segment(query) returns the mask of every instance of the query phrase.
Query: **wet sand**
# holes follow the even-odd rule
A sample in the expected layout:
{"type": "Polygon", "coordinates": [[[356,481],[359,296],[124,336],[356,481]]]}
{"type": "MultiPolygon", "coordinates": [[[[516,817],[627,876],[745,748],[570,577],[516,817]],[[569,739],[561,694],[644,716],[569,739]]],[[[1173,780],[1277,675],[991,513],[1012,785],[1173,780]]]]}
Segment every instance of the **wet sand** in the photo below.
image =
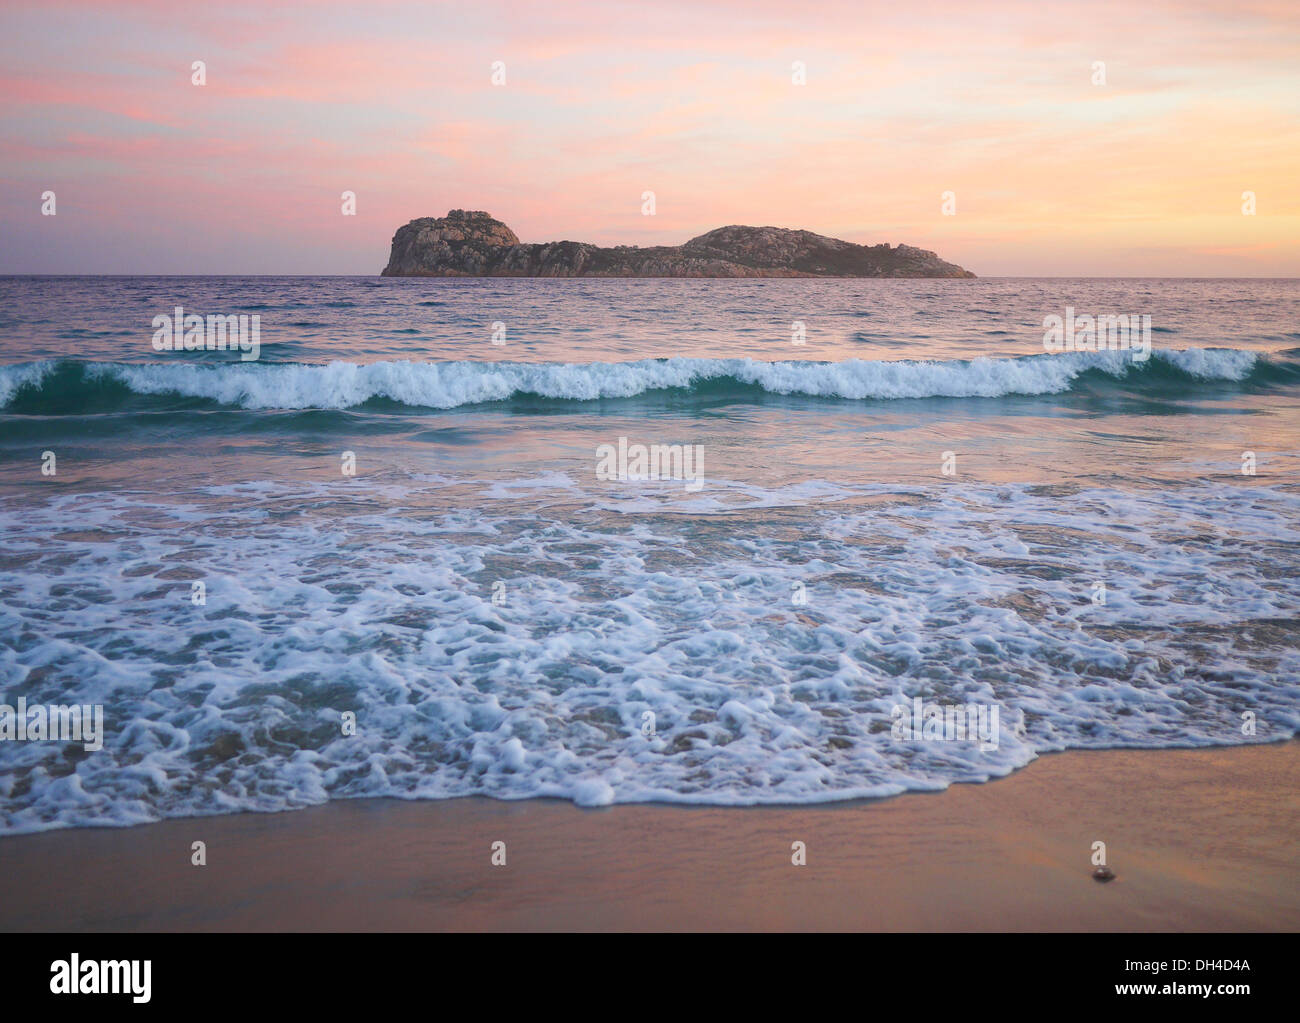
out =
{"type": "Polygon", "coordinates": [[[798,807],[702,808],[640,804],[587,811],[559,801],[502,802],[478,798],[430,802],[354,800],[291,813],[173,820],[132,829],[78,829],[0,839],[0,869],[6,880],[0,929],[93,931],[364,930],[1042,930],[1300,930],[1300,741],[1279,744],[1218,750],[1092,751],[1048,755],[1002,781],[884,800],[798,807]],[[1104,884],[1091,879],[1094,841],[1103,841],[1116,879],[1104,884]],[[206,842],[207,866],[191,865],[191,844],[206,842]],[[806,844],[807,866],[790,862],[795,841],[806,844]],[[493,842],[505,842],[506,865],[491,864],[493,842]]]}

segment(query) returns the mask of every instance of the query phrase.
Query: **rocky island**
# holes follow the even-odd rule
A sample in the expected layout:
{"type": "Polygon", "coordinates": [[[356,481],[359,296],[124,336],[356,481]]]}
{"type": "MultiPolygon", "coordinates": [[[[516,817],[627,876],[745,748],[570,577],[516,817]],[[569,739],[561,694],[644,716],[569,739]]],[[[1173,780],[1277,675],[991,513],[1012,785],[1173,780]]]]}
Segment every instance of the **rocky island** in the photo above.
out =
{"type": "Polygon", "coordinates": [[[861,245],[804,231],[769,227],[725,226],[675,246],[602,246],[572,241],[523,244],[510,228],[484,211],[450,210],[445,218],[416,218],[397,230],[383,276],[611,277],[786,278],[799,277],[974,278],[976,274],[938,258],[935,253],[905,245],[861,245]]]}

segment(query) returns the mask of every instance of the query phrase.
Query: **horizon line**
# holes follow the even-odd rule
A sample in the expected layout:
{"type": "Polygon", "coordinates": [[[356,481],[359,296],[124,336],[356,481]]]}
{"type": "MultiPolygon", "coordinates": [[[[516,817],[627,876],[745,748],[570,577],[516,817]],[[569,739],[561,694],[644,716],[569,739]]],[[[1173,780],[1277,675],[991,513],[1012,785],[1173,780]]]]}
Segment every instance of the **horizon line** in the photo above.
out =
{"type": "Polygon", "coordinates": [[[1300,281],[1300,276],[1252,275],[1023,275],[980,275],[970,278],[940,277],[793,276],[787,277],[627,276],[580,276],[466,275],[462,276],[422,275],[385,277],[381,274],[242,273],[0,273],[1,278],[268,278],[298,277],[302,278],[449,281],[475,280],[594,281],[624,282],[645,280],[668,281],[751,281],[765,283],[780,281],[956,281],[962,282],[1004,280],[1204,280],[1222,281],[1243,280],[1300,281]]]}

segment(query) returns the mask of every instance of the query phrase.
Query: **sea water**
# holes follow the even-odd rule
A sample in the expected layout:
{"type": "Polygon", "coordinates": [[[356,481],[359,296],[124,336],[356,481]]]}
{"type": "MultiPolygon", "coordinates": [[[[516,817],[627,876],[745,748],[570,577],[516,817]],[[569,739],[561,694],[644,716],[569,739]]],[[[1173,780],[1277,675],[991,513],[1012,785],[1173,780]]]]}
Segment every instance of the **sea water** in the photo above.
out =
{"type": "Polygon", "coordinates": [[[1051,749],[1230,745],[1290,738],[1300,726],[1300,282],[1253,280],[497,280],[153,277],[0,279],[0,705],[103,707],[102,749],[59,740],[0,740],[0,832],[151,821],[179,815],[292,809],[344,797],[560,796],[586,806],[643,800],[724,805],[819,803],[997,779],[1051,749]],[[180,307],[188,314],[260,317],[260,352],[155,349],[153,319],[180,307]],[[1151,351],[1047,351],[1044,326],[1067,311],[1150,317],[1151,351]],[[996,734],[952,734],[953,707],[997,724],[996,734]],[[690,479],[662,470],[674,452],[692,455],[690,479]]]}

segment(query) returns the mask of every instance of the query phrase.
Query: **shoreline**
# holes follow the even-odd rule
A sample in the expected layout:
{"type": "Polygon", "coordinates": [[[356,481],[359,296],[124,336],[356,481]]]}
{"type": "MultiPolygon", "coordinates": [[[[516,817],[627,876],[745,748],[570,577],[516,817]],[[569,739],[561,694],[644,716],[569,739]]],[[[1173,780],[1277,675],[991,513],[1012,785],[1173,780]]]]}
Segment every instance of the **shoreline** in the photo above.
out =
{"type": "Polygon", "coordinates": [[[801,805],[734,807],[626,804],[588,810],[563,800],[500,801],[481,796],[432,801],[351,798],[293,812],[172,819],[132,828],[79,828],[0,838],[0,865],[15,884],[0,909],[0,931],[843,930],[886,931],[1296,931],[1300,925],[1300,739],[1276,743],[1203,749],[1069,751],[1047,754],[1005,778],[880,799],[801,805]],[[1094,841],[1104,841],[1115,880],[1103,885],[1090,877],[1094,841]],[[206,843],[207,866],[191,865],[191,843],[206,843]],[[805,843],[807,866],[791,864],[793,842],[805,843]],[[506,865],[493,866],[493,842],[505,842],[506,865]]]}

